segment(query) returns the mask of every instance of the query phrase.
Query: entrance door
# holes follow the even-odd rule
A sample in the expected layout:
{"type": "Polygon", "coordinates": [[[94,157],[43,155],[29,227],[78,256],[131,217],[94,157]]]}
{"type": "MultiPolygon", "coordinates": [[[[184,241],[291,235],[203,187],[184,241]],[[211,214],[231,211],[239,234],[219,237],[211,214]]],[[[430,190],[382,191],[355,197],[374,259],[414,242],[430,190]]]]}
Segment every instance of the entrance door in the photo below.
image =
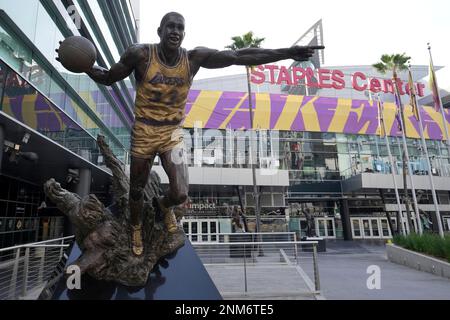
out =
{"type": "Polygon", "coordinates": [[[369,220],[371,221],[371,226],[372,236],[374,238],[379,238],[381,237],[380,226],[380,220],[377,218],[373,218],[369,220]]]}
{"type": "Polygon", "coordinates": [[[372,219],[365,218],[361,220],[362,222],[363,234],[363,238],[372,238],[372,233],[370,221],[372,219]]]}
{"type": "Polygon", "coordinates": [[[337,238],[336,237],[336,235],[334,218],[316,218],[315,220],[316,234],[320,237],[331,239],[337,238]]]}
{"type": "Polygon", "coordinates": [[[206,219],[183,219],[182,222],[184,231],[188,237],[191,242],[218,242],[219,240],[218,234],[219,228],[218,220],[206,219]]]}
{"type": "Polygon", "coordinates": [[[382,218],[380,219],[381,223],[381,233],[383,238],[389,238],[391,237],[391,233],[389,227],[389,226],[387,218],[382,218]]]}
{"type": "Polygon", "coordinates": [[[357,218],[351,218],[351,223],[352,235],[354,239],[359,239],[363,238],[361,228],[361,219],[357,218]]]}
{"type": "Polygon", "coordinates": [[[368,218],[351,218],[352,234],[354,239],[383,239],[391,238],[392,235],[389,229],[387,218],[379,218],[381,217],[373,218],[368,218]]]}

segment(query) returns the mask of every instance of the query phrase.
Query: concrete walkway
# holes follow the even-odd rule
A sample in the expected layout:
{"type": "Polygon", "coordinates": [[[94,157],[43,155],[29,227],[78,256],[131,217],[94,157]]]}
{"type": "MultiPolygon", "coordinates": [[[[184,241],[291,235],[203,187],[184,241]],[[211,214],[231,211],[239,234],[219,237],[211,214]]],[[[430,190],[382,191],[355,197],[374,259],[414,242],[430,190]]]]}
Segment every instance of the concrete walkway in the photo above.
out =
{"type": "Polygon", "coordinates": [[[280,299],[285,300],[314,300],[315,296],[309,289],[304,280],[294,267],[296,266],[278,265],[255,264],[246,266],[247,288],[246,291],[245,282],[244,269],[243,265],[228,266],[226,265],[205,265],[206,268],[211,278],[224,299],[237,300],[263,300],[267,299],[276,300],[280,299]]]}
{"type": "MultiPolygon", "coordinates": [[[[338,241],[327,241],[327,253],[319,253],[319,266],[322,295],[327,299],[347,300],[368,299],[430,299],[435,300],[450,299],[450,280],[427,273],[414,270],[407,267],[389,262],[386,255],[384,242],[338,241]],[[374,265],[379,266],[381,273],[381,290],[369,290],[366,283],[369,276],[367,268],[374,265]]],[[[312,279],[311,258],[305,253],[300,260],[300,264],[312,279]]]]}

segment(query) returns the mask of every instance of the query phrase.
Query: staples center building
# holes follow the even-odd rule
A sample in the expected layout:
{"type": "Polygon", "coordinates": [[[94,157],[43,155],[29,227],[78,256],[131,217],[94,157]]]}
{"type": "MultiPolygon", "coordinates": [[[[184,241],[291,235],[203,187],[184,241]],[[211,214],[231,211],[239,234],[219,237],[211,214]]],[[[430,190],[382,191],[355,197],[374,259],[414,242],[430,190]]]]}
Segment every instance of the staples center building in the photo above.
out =
{"type": "MultiPolygon", "coordinates": [[[[188,155],[190,179],[190,200],[184,226],[192,241],[215,241],[208,233],[231,232],[228,207],[243,204],[249,217],[249,229],[254,230],[254,202],[251,164],[256,165],[256,181],[259,189],[262,218],[262,231],[295,231],[300,237],[305,235],[306,220],[301,212],[294,209],[293,203],[311,203],[316,207],[315,218],[316,234],[325,238],[338,239],[381,239],[392,237],[385,212],[389,212],[396,230],[398,209],[385,140],[379,136],[378,108],[371,95],[379,93],[385,102],[384,116],[392,152],[396,160],[398,174],[396,178],[402,195],[401,133],[396,123],[392,81],[369,66],[322,67],[324,58],[323,52],[318,52],[309,63],[297,63],[288,68],[275,65],[258,66],[253,70],[251,78],[254,124],[251,131],[246,74],[194,81],[189,97],[184,126],[188,155]]],[[[450,167],[441,115],[431,107],[425,106],[422,115],[444,230],[448,232],[450,227],[450,167]]],[[[419,128],[410,106],[405,106],[407,142],[414,173],[415,190],[420,190],[419,208],[425,212],[431,228],[437,225],[427,174],[428,170],[419,139],[419,128]]],[[[412,71],[420,104],[432,102],[424,79],[428,74],[428,66],[413,66],[412,71]]],[[[322,28],[320,20],[295,43],[302,45],[322,44],[322,28]]],[[[399,88],[405,105],[409,103],[407,76],[400,73],[399,88]]],[[[155,166],[165,182],[169,182],[161,167],[155,166]]],[[[416,219],[412,216],[412,226],[416,229],[416,219]]],[[[442,91],[444,102],[449,93],[442,91]]],[[[403,221],[405,228],[409,228],[406,217],[403,221]]]]}
{"type": "MultiPolygon", "coordinates": [[[[249,229],[254,230],[254,210],[252,166],[256,167],[256,181],[261,197],[262,231],[294,231],[300,236],[304,236],[305,220],[302,214],[293,209],[295,203],[312,203],[317,209],[315,219],[316,233],[326,238],[360,239],[391,237],[385,213],[397,211],[385,141],[378,137],[378,114],[371,95],[379,90],[385,102],[385,121],[390,130],[390,144],[401,172],[401,149],[398,129],[394,122],[395,107],[392,103],[392,83],[366,66],[324,67],[324,57],[321,51],[309,63],[292,65],[289,69],[273,65],[257,67],[252,76],[254,130],[250,130],[246,75],[241,75],[194,81],[187,105],[185,127],[190,176],[190,200],[184,226],[193,241],[218,241],[217,232],[226,233],[231,231],[230,206],[241,205],[246,208],[249,229]]],[[[58,42],[71,35],[81,35],[93,41],[98,49],[97,64],[110,68],[127,46],[139,41],[139,1],[113,2],[105,1],[75,2],[75,6],[81,17],[81,28],[77,28],[64,1],[39,0],[0,0],[0,248],[70,235],[63,227],[65,220],[55,206],[46,199],[41,185],[51,177],[62,183],[62,187],[83,196],[93,192],[107,207],[110,203],[110,172],[106,169],[94,138],[100,133],[104,135],[119,159],[127,162],[133,116],[135,79],[131,77],[108,88],[98,85],[85,75],[68,73],[61,65],[53,63],[58,42]],[[25,154],[34,154],[39,160],[26,159],[25,154]]],[[[444,229],[448,231],[450,219],[449,181],[449,155],[442,139],[444,131],[440,116],[431,107],[425,107],[423,117],[444,229]]],[[[423,190],[419,206],[436,225],[426,167],[419,140],[417,122],[406,107],[409,151],[414,168],[414,181],[417,189],[423,190]]],[[[412,67],[421,104],[431,104],[432,100],[421,79],[427,75],[427,67],[412,67]]],[[[323,45],[320,20],[296,42],[300,45],[323,45]]],[[[403,83],[399,83],[405,104],[408,100],[405,84],[406,75],[402,74],[403,83]]],[[[445,105],[450,103],[450,91],[440,90],[445,105]]],[[[155,168],[167,184],[167,178],[161,166],[155,168]]],[[[397,177],[400,188],[402,179],[400,173],[397,177]]],[[[446,82],[438,71],[440,83],[446,82]]]]}

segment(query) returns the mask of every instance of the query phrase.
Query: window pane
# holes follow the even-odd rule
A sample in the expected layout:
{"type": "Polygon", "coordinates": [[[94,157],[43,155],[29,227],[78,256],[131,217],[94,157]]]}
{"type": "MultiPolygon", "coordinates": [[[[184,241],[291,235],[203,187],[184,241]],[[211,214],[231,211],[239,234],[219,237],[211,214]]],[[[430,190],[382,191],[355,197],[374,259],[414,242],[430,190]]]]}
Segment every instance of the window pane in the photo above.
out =
{"type": "MultiPolygon", "coordinates": [[[[8,69],[8,68],[1,63],[0,64],[0,98],[2,97],[3,93],[4,83],[5,85],[8,69]]],[[[0,101],[0,111],[2,108],[2,101],[0,101]]]]}
{"type": "Polygon", "coordinates": [[[8,15],[28,37],[32,40],[34,40],[36,29],[37,14],[38,10],[39,1],[21,0],[0,0],[0,8],[5,11],[8,15]]]}
{"type": "MultiPolygon", "coordinates": [[[[54,50],[60,46],[55,44],[56,30],[57,29],[55,24],[43,6],[39,3],[37,14],[37,22],[35,26],[36,31],[34,39],[34,43],[41,53],[51,62],[55,62],[56,52],[54,50]]],[[[58,40],[62,41],[64,38],[59,38],[58,40]]]]}
{"type": "Polygon", "coordinates": [[[65,90],[57,83],[53,80],[51,80],[50,84],[49,97],[55,104],[63,110],[65,110],[65,105],[64,107],[65,101],[65,90]]]}
{"type": "Polygon", "coordinates": [[[47,73],[41,66],[42,64],[40,60],[37,57],[33,56],[32,64],[30,70],[30,79],[29,77],[30,82],[34,84],[41,92],[47,96],[49,96],[50,92],[51,82],[51,78],[47,73]]]}
{"type": "Polygon", "coordinates": [[[360,227],[360,221],[358,220],[352,220],[352,224],[354,232],[355,237],[359,237],[361,236],[360,227]]]}
{"type": "Polygon", "coordinates": [[[373,237],[374,236],[378,237],[380,236],[378,226],[378,221],[377,219],[373,219],[371,220],[372,226],[373,237]]]}
{"type": "Polygon", "coordinates": [[[387,219],[381,219],[382,229],[383,235],[384,237],[388,237],[389,235],[388,223],[387,219]]]}
{"type": "Polygon", "coordinates": [[[333,220],[329,219],[327,221],[327,232],[329,237],[334,237],[335,233],[334,235],[333,220]]]}
{"type": "Polygon", "coordinates": [[[326,236],[325,231],[325,221],[321,219],[319,221],[318,219],[319,232],[319,236],[326,236]]]}
{"type": "Polygon", "coordinates": [[[19,71],[26,78],[28,78],[30,70],[32,59],[32,54],[31,50],[22,45],[20,40],[14,38],[9,34],[0,25],[0,56],[13,68],[19,71]]]}
{"type": "Polygon", "coordinates": [[[369,221],[368,219],[364,219],[362,220],[363,222],[364,236],[370,236],[370,226],[369,221]]]}

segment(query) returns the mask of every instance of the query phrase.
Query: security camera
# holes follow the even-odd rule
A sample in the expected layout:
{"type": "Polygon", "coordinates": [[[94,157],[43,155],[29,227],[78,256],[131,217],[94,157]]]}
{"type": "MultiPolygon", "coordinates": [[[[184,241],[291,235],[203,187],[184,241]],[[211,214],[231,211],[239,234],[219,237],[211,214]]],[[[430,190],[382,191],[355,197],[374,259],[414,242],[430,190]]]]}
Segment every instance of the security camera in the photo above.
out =
{"type": "Polygon", "coordinates": [[[29,133],[25,133],[24,137],[22,138],[22,142],[23,144],[27,144],[31,136],[29,133]]]}
{"type": "Polygon", "coordinates": [[[77,169],[68,169],[67,177],[66,178],[66,182],[69,183],[77,184],[79,181],[79,170],[77,169]]]}

